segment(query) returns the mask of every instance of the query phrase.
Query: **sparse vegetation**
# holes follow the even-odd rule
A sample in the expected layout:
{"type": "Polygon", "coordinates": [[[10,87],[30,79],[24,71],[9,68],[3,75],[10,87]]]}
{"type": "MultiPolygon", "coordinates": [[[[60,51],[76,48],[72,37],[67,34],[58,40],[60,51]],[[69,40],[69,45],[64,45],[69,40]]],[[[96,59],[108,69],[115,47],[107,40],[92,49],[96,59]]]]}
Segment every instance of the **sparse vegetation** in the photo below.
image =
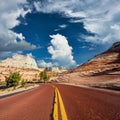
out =
{"type": "Polygon", "coordinates": [[[44,83],[47,82],[49,82],[47,81],[51,78],[50,77],[47,73],[47,72],[46,68],[44,71],[40,73],[40,81],[43,81],[44,83]]]}
{"type": "Polygon", "coordinates": [[[7,76],[5,82],[6,80],[6,86],[8,87],[12,87],[16,88],[17,85],[19,85],[19,82],[21,78],[21,74],[20,76],[19,72],[14,72],[13,74],[12,72],[8,78],[7,76]]]}

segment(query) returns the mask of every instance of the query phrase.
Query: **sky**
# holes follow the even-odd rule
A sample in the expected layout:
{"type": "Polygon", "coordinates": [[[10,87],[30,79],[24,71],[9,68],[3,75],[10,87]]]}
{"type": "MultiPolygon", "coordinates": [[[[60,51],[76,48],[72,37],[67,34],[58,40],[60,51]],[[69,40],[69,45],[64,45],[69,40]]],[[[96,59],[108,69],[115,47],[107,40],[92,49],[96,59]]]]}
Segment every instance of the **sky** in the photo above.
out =
{"type": "Polygon", "coordinates": [[[82,64],[86,62],[93,57],[98,54],[106,50],[115,42],[120,41],[120,0],[61,0],[0,0],[0,61],[15,54],[30,54],[34,57],[37,62],[39,66],[47,67],[56,66],[63,66],[67,68],[73,68],[82,64]]]}

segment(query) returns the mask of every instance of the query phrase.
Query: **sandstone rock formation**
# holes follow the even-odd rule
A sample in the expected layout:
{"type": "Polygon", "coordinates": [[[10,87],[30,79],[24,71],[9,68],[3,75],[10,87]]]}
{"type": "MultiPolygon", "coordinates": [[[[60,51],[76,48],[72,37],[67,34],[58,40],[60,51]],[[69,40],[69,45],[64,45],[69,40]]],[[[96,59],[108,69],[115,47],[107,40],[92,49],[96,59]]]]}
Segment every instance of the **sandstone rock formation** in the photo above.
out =
{"type": "Polygon", "coordinates": [[[38,80],[39,78],[40,71],[43,71],[43,69],[38,68],[38,67],[35,60],[32,56],[33,55],[27,54],[28,55],[15,54],[17,55],[12,56],[14,57],[8,58],[0,62],[0,81],[5,81],[5,78],[9,76],[11,74],[9,73],[15,72],[19,72],[21,76],[22,79],[20,80],[24,79],[30,81],[34,80],[32,79],[36,80],[34,79],[38,80]]]}
{"type": "Polygon", "coordinates": [[[37,81],[39,78],[40,71],[36,69],[25,68],[21,68],[11,67],[0,66],[0,82],[3,81],[5,81],[5,78],[9,76],[11,72],[12,73],[15,72],[19,72],[21,76],[21,80],[23,80],[23,79],[28,81],[32,81],[36,79],[37,81]]]}
{"type": "Polygon", "coordinates": [[[35,60],[32,56],[31,54],[24,55],[18,54],[14,55],[12,58],[8,58],[0,62],[0,66],[10,67],[23,68],[32,68],[30,69],[34,68],[32,69],[38,69],[38,67],[35,60]]]}
{"type": "Polygon", "coordinates": [[[92,59],[80,66],[74,69],[68,71],[68,72],[61,74],[53,80],[56,81],[61,82],[65,82],[70,84],[81,85],[95,86],[98,87],[114,89],[119,89],[120,91],[120,42],[116,42],[118,43],[114,43],[111,48],[104,52],[98,55],[97,55],[92,59]]]}
{"type": "Polygon", "coordinates": [[[70,71],[73,72],[78,72],[82,75],[93,75],[108,74],[112,74],[112,72],[120,71],[120,42],[116,42],[118,43],[114,43],[111,48],[106,51],[105,52],[95,56],[95,57],[84,64],[70,71]]]}

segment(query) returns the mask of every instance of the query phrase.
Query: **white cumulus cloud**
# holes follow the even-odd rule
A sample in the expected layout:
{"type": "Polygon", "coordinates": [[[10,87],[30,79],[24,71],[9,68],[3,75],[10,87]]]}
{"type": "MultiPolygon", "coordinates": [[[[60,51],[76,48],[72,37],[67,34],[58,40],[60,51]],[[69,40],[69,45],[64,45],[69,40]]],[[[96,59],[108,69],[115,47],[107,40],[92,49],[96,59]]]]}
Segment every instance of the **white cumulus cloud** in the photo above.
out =
{"type": "MultiPolygon", "coordinates": [[[[35,47],[37,46],[33,45],[25,40],[25,38],[22,33],[17,33],[11,30],[11,29],[20,24],[20,22],[17,18],[21,16],[24,17],[25,17],[26,14],[31,12],[31,10],[29,9],[25,10],[23,7],[23,4],[25,4],[28,2],[25,0],[3,0],[2,2],[1,0],[0,7],[0,52],[9,52],[7,53],[14,51],[21,51],[31,49],[37,48],[35,47]]],[[[3,53],[1,53],[2,56],[3,53]]]]}
{"type": "Polygon", "coordinates": [[[76,64],[76,63],[73,57],[72,52],[72,47],[70,46],[69,45],[67,40],[65,36],[58,34],[54,35],[50,35],[51,39],[52,38],[51,42],[51,46],[48,47],[48,51],[51,55],[51,59],[55,62],[60,66],[64,66],[68,68],[71,67],[75,66],[76,64]]]}
{"type": "Polygon", "coordinates": [[[39,66],[46,67],[44,68],[49,67],[53,67],[55,65],[51,62],[46,62],[43,60],[38,60],[37,62],[39,66]]]}

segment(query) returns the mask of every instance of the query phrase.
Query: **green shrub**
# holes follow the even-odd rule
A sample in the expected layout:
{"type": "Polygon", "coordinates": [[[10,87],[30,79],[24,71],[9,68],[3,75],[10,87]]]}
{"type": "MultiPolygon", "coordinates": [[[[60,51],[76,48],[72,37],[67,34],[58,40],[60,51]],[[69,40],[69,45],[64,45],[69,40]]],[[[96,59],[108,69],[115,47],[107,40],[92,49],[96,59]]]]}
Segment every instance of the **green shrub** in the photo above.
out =
{"type": "Polygon", "coordinates": [[[41,72],[40,75],[40,80],[42,81],[43,80],[44,72],[41,72]]]}
{"type": "Polygon", "coordinates": [[[44,70],[44,71],[40,73],[40,80],[46,82],[50,79],[50,76],[48,76],[47,71],[48,70],[44,70]]]}
{"type": "Polygon", "coordinates": [[[8,78],[7,76],[5,82],[6,80],[6,86],[9,87],[17,87],[15,86],[19,85],[19,80],[20,82],[21,77],[19,73],[20,72],[14,72],[13,74],[12,72],[8,78]]]}

